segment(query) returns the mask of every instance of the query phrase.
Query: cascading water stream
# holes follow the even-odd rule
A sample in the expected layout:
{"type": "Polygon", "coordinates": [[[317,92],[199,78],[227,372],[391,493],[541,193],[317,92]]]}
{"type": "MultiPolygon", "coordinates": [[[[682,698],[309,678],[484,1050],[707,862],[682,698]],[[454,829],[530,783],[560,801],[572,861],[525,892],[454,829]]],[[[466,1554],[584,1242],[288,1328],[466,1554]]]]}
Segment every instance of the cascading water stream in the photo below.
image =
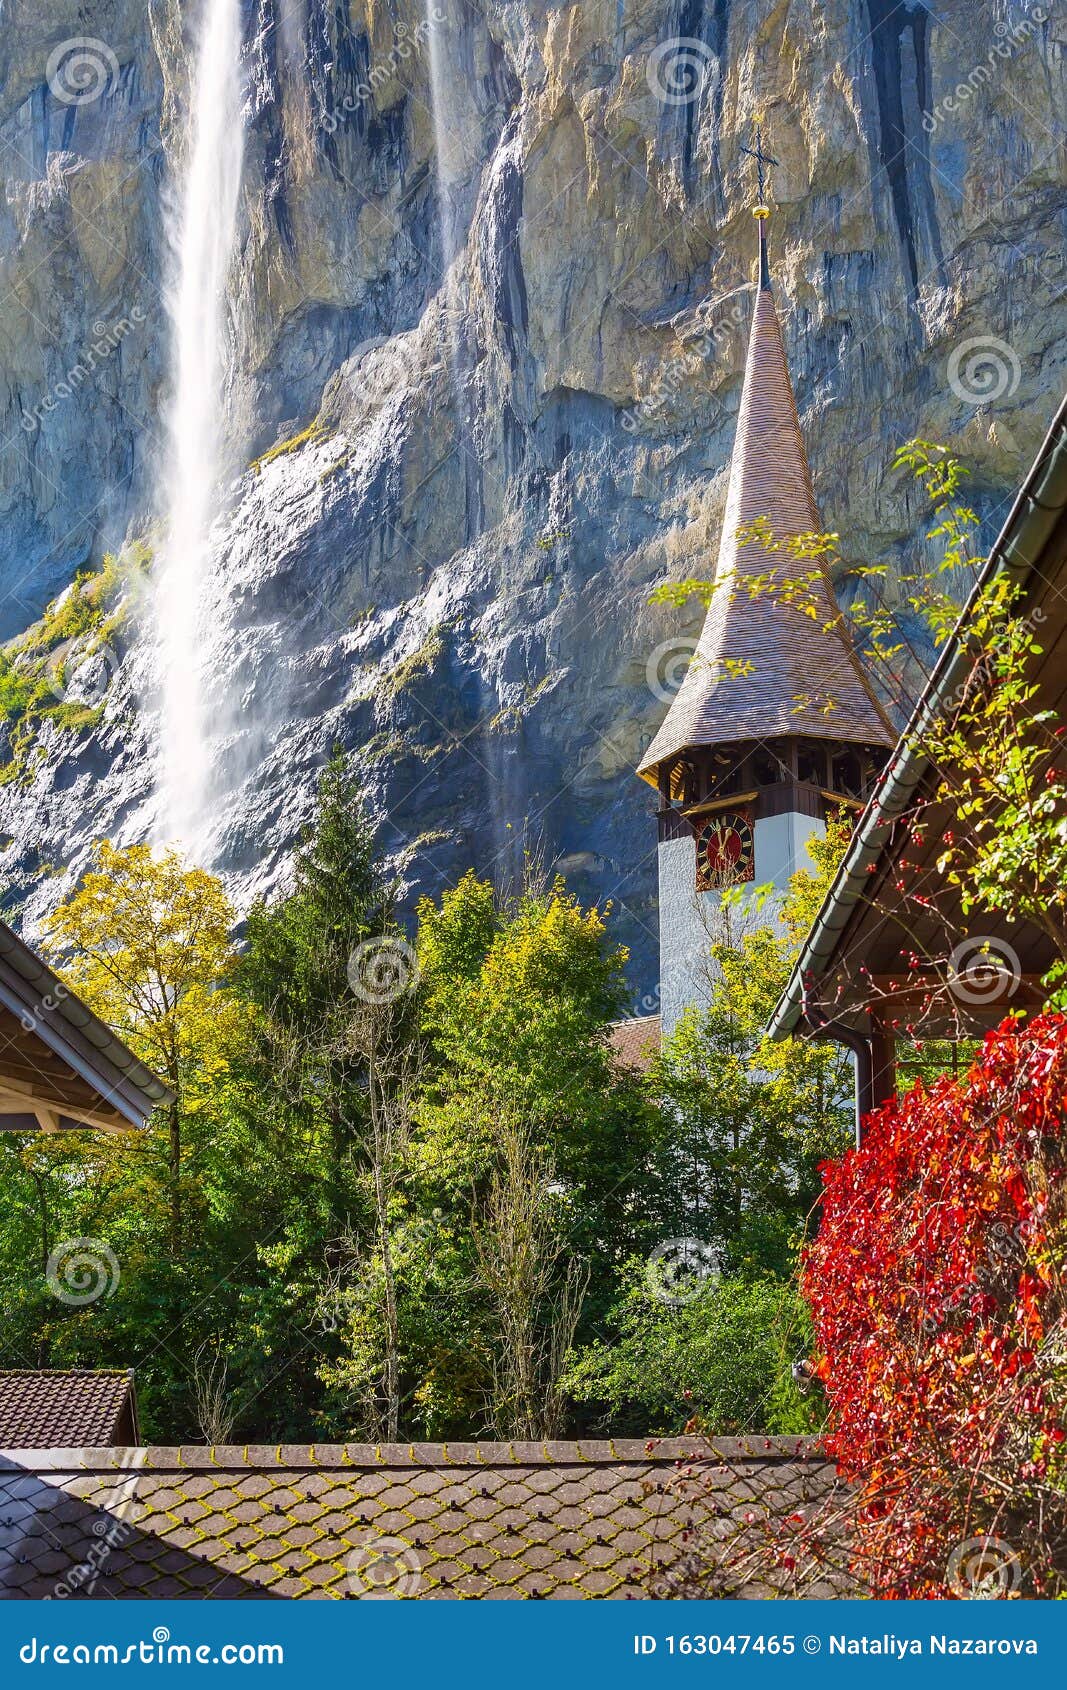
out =
{"type": "Polygon", "coordinates": [[[205,0],[190,94],[189,126],[182,187],[169,222],[173,266],[167,302],[171,339],[171,388],[162,489],[166,531],[156,595],[156,609],[162,709],[159,834],[194,849],[207,798],[209,762],[201,685],[200,614],[207,573],[209,533],[222,461],[226,373],[227,284],[235,243],[244,146],[240,0],[205,0]]]}
{"type": "Polygon", "coordinates": [[[441,0],[424,0],[431,111],[434,134],[439,226],[443,268],[446,290],[450,288],[450,269],[458,249],[454,195],[456,181],[461,172],[462,154],[455,127],[450,127],[446,115],[451,111],[454,125],[456,114],[455,102],[450,102],[449,79],[444,33],[449,27],[448,15],[441,0]]]}
{"type": "Polygon", "coordinates": [[[467,302],[461,275],[461,256],[465,248],[464,196],[475,161],[472,151],[472,126],[477,120],[457,64],[462,52],[462,23],[455,0],[425,0],[425,23],[428,55],[430,110],[433,126],[444,318],[454,405],[454,420],[464,468],[468,538],[479,530],[483,515],[480,477],[473,445],[472,366],[466,330],[467,302]]]}

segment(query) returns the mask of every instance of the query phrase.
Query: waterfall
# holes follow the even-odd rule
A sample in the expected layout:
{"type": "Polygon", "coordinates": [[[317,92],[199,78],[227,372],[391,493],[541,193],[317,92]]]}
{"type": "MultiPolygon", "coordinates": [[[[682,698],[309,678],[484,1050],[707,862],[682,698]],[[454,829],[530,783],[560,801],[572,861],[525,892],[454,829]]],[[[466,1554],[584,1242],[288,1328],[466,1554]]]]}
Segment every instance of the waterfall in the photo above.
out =
{"type": "Polygon", "coordinates": [[[200,665],[200,613],[207,572],[209,531],[216,507],[216,490],[223,459],[223,418],[227,367],[225,351],[228,279],[235,241],[244,144],[240,64],[241,42],[240,0],[205,0],[191,85],[184,177],[167,223],[173,261],[167,299],[171,347],[170,390],[161,498],[167,523],[155,598],[161,693],[160,835],[194,846],[208,791],[208,762],[200,665]]]}
{"type": "Polygon", "coordinates": [[[425,0],[425,23],[428,55],[431,113],[434,135],[439,224],[445,285],[450,291],[450,269],[459,249],[455,200],[457,182],[463,174],[463,151],[458,111],[447,63],[444,32],[448,27],[448,14],[440,0],[425,0]]]}

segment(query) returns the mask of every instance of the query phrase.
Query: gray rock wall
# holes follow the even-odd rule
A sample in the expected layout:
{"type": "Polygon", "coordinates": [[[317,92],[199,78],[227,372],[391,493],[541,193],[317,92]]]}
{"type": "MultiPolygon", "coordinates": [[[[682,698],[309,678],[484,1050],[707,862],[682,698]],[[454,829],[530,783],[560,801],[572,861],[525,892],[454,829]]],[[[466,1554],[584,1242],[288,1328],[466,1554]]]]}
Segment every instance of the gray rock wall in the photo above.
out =
{"type": "MultiPolygon", "coordinates": [[[[361,749],[369,793],[412,885],[437,887],[467,866],[513,874],[524,843],[540,843],[585,897],[610,897],[634,954],[635,994],[655,985],[655,799],[631,771],[664,709],[662,642],[693,636],[695,617],[646,604],[659,580],[704,571],[717,539],[742,368],[754,244],[750,170],[738,151],[758,110],[774,157],[772,243],[779,303],[822,508],[849,558],[905,560],[923,540],[916,496],[886,469],[893,446],[914,433],[949,441],[973,461],[972,495],[992,531],[1063,389],[1064,189],[1063,9],[971,0],[893,6],[887,0],[637,0],[622,13],[606,0],[438,0],[438,103],[446,132],[438,149],[421,3],[246,0],[248,149],[231,329],[234,376],[226,403],[232,455],[214,546],[213,602],[208,620],[215,793],[209,851],[242,898],[278,882],[331,742],[361,749]],[[302,443],[251,469],[252,458],[298,435],[302,443]]],[[[164,209],[186,94],[191,9],[169,0],[15,0],[0,29],[0,632],[17,634],[79,568],[132,535],[152,535],[166,351],[164,209]],[[100,97],[69,104],[49,86],[49,57],[78,36],[103,44],[100,97]]],[[[117,640],[101,720],[86,729],[44,722],[31,755],[0,787],[0,864],[29,925],[81,867],[94,837],[140,838],[152,826],[156,722],[151,652],[134,616],[117,640]]]]}

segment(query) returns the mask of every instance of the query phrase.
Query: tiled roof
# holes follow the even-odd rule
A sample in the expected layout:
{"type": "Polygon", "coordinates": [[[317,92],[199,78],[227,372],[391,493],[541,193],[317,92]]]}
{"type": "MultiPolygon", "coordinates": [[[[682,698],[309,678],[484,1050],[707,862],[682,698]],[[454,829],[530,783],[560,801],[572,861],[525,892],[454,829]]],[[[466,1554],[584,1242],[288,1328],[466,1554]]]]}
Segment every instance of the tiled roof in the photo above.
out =
{"type": "Polygon", "coordinates": [[[609,1042],[619,1063],[624,1067],[641,1071],[646,1070],[660,1049],[661,1037],[661,1022],[659,1014],[620,1021],[612,1024],[608,1031],[609,1042]]]}
{"type": "MultiPolygon", "coordinates": [[[[693,1440],[504,1444],[56,1450],[0,1458],[0,1594],[10,1597],[219,1597],[620,1598],[649,1594],[650,1584],[691,1552],[694,1508],[674,1480],[693,1440]]],[[[742,1525],[765,1495],[783,1515],[824,1503],[834,1479],[826,1460],[800,1439],[717,1443],[712,1483],[717,1534],[732,1517],[742,1525]]]]}
{"type": "MultiPolygon", "coordinates": [[[[745,577],[807,573],[809,567],[755,544],[737,545],[737,530],[765,516],[778,539],[821,530],[774,300],[768,284],[757,290],[718,558],[714,591],[698,647],[680,688],[637,772],[656,785],[658,766],[686,749],[792,734],[881,746],[889,741],[840,644],[799,608],[782,604],[773,589],[748,593],[742,584],[745,577]],[[726,664],[752,663],[752,672],[730,675],[726,664]]],[[[826,590],[826,619],[837,609],[826,590]]]]}
{"type": "Polygon", "coordinates": [[[0,1449],[42,1449],[83,1445],[107,1445],[117,1442],[125,1425],[135,1427],[132,1372],[107,1370],[0,1370],[0,1449]]]}

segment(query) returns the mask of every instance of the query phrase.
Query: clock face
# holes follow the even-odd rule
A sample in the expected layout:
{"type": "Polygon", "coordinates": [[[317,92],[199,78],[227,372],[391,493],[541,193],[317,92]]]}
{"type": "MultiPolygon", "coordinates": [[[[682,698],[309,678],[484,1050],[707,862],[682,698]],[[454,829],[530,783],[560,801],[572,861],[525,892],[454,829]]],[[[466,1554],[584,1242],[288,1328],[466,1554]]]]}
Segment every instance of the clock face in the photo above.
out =
{"type": "Polygon", "coordinates": [[[754,880],[754,849],[752,824],[749,815],[743,811],[724,811],[715,815],[700,826],[696,836],[696,889],[700,892],[754,880]]]}

